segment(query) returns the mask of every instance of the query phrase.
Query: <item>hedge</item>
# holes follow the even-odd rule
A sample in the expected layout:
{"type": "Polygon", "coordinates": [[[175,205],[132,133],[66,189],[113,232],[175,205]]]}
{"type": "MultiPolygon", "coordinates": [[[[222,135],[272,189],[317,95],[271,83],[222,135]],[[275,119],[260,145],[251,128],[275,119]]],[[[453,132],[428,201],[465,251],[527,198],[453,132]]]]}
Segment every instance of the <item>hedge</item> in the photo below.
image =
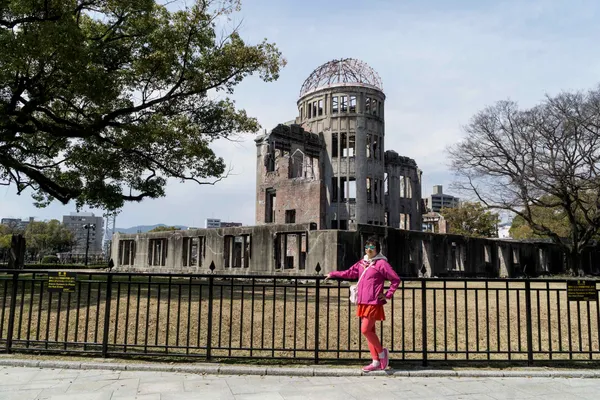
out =
{"type": "MultiPolygon", "coordinates": [[[[24,269],[29,269],[52,270],[75,269],[104,269],[108,268],[108,264],[91,264],[87,266],[80,264],[56,264],[52,263],[50,264],[36,263],[34,264],[25,264],[24,269]]],[[[0,264],[0,268],[8,268],[8,264],[0,264]]]]}

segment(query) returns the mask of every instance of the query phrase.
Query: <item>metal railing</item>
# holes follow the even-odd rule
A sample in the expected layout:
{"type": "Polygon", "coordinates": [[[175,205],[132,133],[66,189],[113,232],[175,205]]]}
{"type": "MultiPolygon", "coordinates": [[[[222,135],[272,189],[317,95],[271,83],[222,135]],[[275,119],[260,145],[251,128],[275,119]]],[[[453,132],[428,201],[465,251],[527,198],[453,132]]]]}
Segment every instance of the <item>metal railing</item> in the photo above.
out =
{"type": "MultiPolygon", "coordinates": [[[[353,306],[348,301],[348,285],[344,282],[323,282],[323,276],[281,277],[250,275],[197,275],[110,273],[78,273],[73,293],[48,293],[48,271],[0,271],[0,348],[7,352],[58,352],[88,354],[115,357],[130,355],[181,357],[212,359],[233,358],[268,358],[313,361],[367,359],[369,355],[353,306]]],[[[600,311],[597,301],[569,301],[567,297],[567,280],[486,280],[452,279],[414,279],[402,281],[397,293],[385,307],[386,321],[377,325],[378,334],[396,362],[484,362],[527,363],[561,361],[600,361],[600,311]]]]}

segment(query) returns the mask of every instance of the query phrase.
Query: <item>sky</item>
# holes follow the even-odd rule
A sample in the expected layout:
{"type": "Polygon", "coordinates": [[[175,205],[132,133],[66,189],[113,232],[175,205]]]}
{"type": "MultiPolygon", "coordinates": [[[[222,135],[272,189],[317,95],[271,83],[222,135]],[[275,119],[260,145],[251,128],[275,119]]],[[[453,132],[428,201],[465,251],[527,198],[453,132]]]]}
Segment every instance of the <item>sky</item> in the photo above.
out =
{"type": "MultiPolygon", "coordinates": [[[[232,16],[232,24],[240,24],[241,37],[248,43],[255,44],[266,38],[277,45],[288,62],[277,81],[266,83],[253,76],[238,86],[232,98],[267,130],[294,118],[298,112],[296,103],[301,85],[314,69],[332,59],[357,58],[367,63],[380,74],[386,96],[385,111],[386,148],[415,159],[423,174],[422,191],[424,198],[431,193],[433,185],[442,184],[446,193],[454,179],[445,150],[464,136],[463,128],[478,111],[501,100],[515,100],[523,107],[530,107],[542,101],[545,95],[554,95],[560,92],[591,89],[600,83],[600,54],[597,50],[597,41],[600,36],[600,3],[596,0],[402,0],[361,0],[293,1],[247,0],[242,2],[242,10],[232,16]]],[[[236,142],[218,141],[212,147],[233,169],[232,175],[214,186],[169,181],[164,198],[128,204],[120,211],[116,225],[123,228],[139,225],[165,224],[203,227],[207,217],[253,225],[255,213],[256,160],[255,134],[241,134],[236,142]]],[[[0,217],[35,218],[39,220],[58,218],[75,210],[74,204],[63,205],[57,202],[43,209],[35,208],[29,194],[16,195],[15,187],[0,187],[0,217]]],[[[82,209],[100,215],[103,211],[82,209]]]]}

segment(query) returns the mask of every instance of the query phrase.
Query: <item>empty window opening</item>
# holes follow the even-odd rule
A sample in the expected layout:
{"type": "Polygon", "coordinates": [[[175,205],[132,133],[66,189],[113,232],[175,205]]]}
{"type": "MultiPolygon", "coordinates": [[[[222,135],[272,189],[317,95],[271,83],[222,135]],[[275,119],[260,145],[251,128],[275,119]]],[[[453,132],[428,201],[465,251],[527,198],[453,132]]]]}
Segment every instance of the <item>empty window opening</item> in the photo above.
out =
{"type": "Polygon", "coordinates": [[[372,143],[371,134],[367,134],[366,139],[366,156],[367,158],[371,158],[372,156],[372,143]]]}
{"type": "Polygon", "coordinates": [[[331,220],[331,229],[338,229],[338,221],[334,219],[335,220],[331,220]]]}
{"type": "Polygon", "coordinates": [[[356,108],[357,100],[356,96],[350,96],[349,110],[351,113],[355,113],[356,112],[356,108]]]}
{"type": "Polygon", "coordinates": [[[386,226],[390,226],[389,216],[389,212],[387,211],[385,211],[384,214],[384,225],[386,226]]]}
{"type": "Polygon", "coordinates": [[[248,268],[251,255],[251,235],[248,234],[234,236],[232,235],[226,235],[224,238],[224,262],[225,268],[248,268]]]}
{"type": "Polygon", "coordinates": [[[331,198],[331,202],[336,203],[334,202],[338,202],[339,183],[337,177],[332,177],[331,186],[331,194],[330,192],[331,198]]]}
{"type": "Polygon", "coordinates": [[[382,116],[382,102],[378,102],[378,115],[381,116],[382,116]]]}
{"type": "Polygon", "coordinates": [[[377,115],[377,107],[378,101],[376,99],[372,99],[371,104],[371,112],[373,115],[377,115]]]}
{"type": "Polygon", "coordinates": [[[269,142],[267,146],[267,151],[265,155],[264,162],[266,169],[267,172],[273,172],[275,169],[275,143],[273,142],[269,142]]]}
{"type": "Polygon", "coordinates": [[[303,178],[305,170],[304,168],[305,156],[300,150],[296,150],[292,156],[289,159],[288,178],[303,178]]]}
{"type": "Polygon", "coordinates": [[[338,96],[333,96],[332,99],[332,114],[334,114],[338,113],[339,109],[338,98],[338,96]]]}
{"type": "Polygon", "coordinates": [[[512,251],[512,259],[513,263],[519,265],[520,263],[520,253],[518,248],[514,248],[512,251]]]}
{"type": "Polygon", "coordinates": [[[341,150],[342,148],[342,157],[346,158],[349,157],[354,157],[355,155],[355,135],[351,134],[352,135],[347,135],[346,133],[342,133],[341,150]]]}
{"type": "Polygon", "coordinates": [[[317,101],[314,101],[312,104],[312,113],[313,117],[316,117],[317,115],[317,101]]]}
{"type": "Polygon", "coordinates": [[[189,237],[183,238],[183,250],[182,254],[183,262],[183,266],[201,266],[204,253],[205,245],[205,237],[201,236],[202,237],[189,237]]]}
{"type": "Polygon", "coordinates": [[[285,223],[290,223],[292,224],[296,222],[296,211],[295,209],[293,210],[286,210],[285,213],[285,223]]]}
{"type": "Polygon", "coordinates": [[[161,238],[159,239],[149,239],[148,256],[148,264],[151,266],[166,266],[167,251],[168,247],[166,238],[161,238]]]}
{"type": "Polygon", "coordinates": [[[346,96],[340,96],[341,108],[341,112],[347,112],[348,110],[348,97],[346,96]]]}
{"type": "Polygon", "coordinates": [[[135,257],[136,246],[134,240],[119,240],[119,265],[134,265],[135,257]]]}
{"type": "Polygon", "coordinates": [[[378,141],[378,137],[377,135],[373,135],[372,138],[372,151],[373,157],[374,159],[378,159],[379,151],[378,141]]]}
{"type": "Polygon", "coordinates": [[[407,227],[407,223],[406,214],[402,213],[400,215],[400,229],[408,229],[407,227]]]}
{"type": "Polygon", "coordinates": [[[367,201],[368,203],[372,203],[372,178],[368,177],[366,179],[366,187],[367,201]]]}
{"type": "Polygon", "coordinates": [[[343,220],[339,220],[339,229],[342,230],[348,230],[348,220],[341,219],[343,220]]]}
{"type": "Polygon", "coordinates": [[[300,107],[299,112],[300,118],[303,118],[304,117],[303,112],[303,107],[300,107]]]}
{"type": "Polygon", "coordinates": [[[308,245],[306,232],[287,232],[283,233],[277,233],[275,240],[275,269],[291,269],[302,270],[306,269],[306,257],[308,245]]]}
{"type": "Polygon", "coordinates": [[[276,199],[276,191],[273,189],[266,189],[265,214],[265,223],[271,223],[275,222],[276,199]]]}
{"type": "Polygon", "coordinates": [[[312,107],[310,103],[308,103],[307,106],[307,118],[312,118],[312,107]]]}
{"type": "Polygon", "coordinates": [[[484,262],[487,263],[491,263],[491,252],[492,250],[490,245],[485,245],[484,248],[484,262]]]}
{"type": "Polygon", "coordinates": [[[380,196],[379,189],[379,181],[378,179],[374,179],[374,183],[373,187],[374,191],[374,203],[376,204],[380,204],[379,200],[380,196]]]}
{"type": "Polygon", "coordinates": [[[323,99],[319,99],[321,100],[318,100],[318,116],[322,116],[323,114],[323,99]]]}
{"type": "Polygon", "coordinates": [[[366,97],[365,100],[365,113],[369,114],[371,109],[371,99],[368,97],[366,97]]]}
{"type": "Polygon", "coordinates": [[[406,177],[402,176],[399,179],[400,198],[406,198],[406,177]]]}
{"type": "Polygon", "coordinates": [[[350,134],[348,137],[348,144],[347,153],[346,157],[353,157],[355,156],[356,146],[355,134],[350,134]]]}
{"type": "Polygon", "coordinates": [[[348,178],[351,179],[347,182],[348,184],[348,201],[351,202],[355,202],[356,200],[356,182],[355,178],[348,178]]]}
{"type": "Polygon", "coordinates": [[[356,202],[356,179],[353,177],[348,178],[344,177],[340,177],[340,202],[356,202]]]}
{"type": "Polygon", "coordinates": [[[339,152],[338,147],[339,143],[338,138],[338,134],[339,133],[335,132],[333,133],[332,134],[332,157],[334,158],[338,157],[339,152]]]}
{"type": "Polygon", "coordinates": [[[304,157],[303,166],[303,177],[309,179],[314,179],[315,177],[314,169],[314,165],[317,159],[317,158],[310,157],[305,155],[304,157]]]}
{"type": "Polygon", "coordinates": [[[385,195],[388,195],[389,193],[389,178],[388,173],[384,173],[384,191],[385,195]]]}

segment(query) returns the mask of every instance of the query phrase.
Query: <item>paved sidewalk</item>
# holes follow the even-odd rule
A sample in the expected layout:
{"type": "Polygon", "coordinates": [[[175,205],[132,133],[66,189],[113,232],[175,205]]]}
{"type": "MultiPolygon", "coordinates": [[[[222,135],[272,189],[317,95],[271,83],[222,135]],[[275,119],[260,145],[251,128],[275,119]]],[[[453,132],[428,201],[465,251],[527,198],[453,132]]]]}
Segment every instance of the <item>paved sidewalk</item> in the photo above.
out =
{"type": "Polygon", "coordinates": [[[164,400],[212,399],[261,400],[323,399],[328,400],[377,399],[431,400],[435,399],[454,400],[489,400],[520,399],[567,400],[598,399],[600,391],[600,379],[568,378],[444,377],[372,376],[301,376],[221,375],[150,371],[128,371],[17,367],[0,367],[0,399],[19,400],[164,400]]]}

